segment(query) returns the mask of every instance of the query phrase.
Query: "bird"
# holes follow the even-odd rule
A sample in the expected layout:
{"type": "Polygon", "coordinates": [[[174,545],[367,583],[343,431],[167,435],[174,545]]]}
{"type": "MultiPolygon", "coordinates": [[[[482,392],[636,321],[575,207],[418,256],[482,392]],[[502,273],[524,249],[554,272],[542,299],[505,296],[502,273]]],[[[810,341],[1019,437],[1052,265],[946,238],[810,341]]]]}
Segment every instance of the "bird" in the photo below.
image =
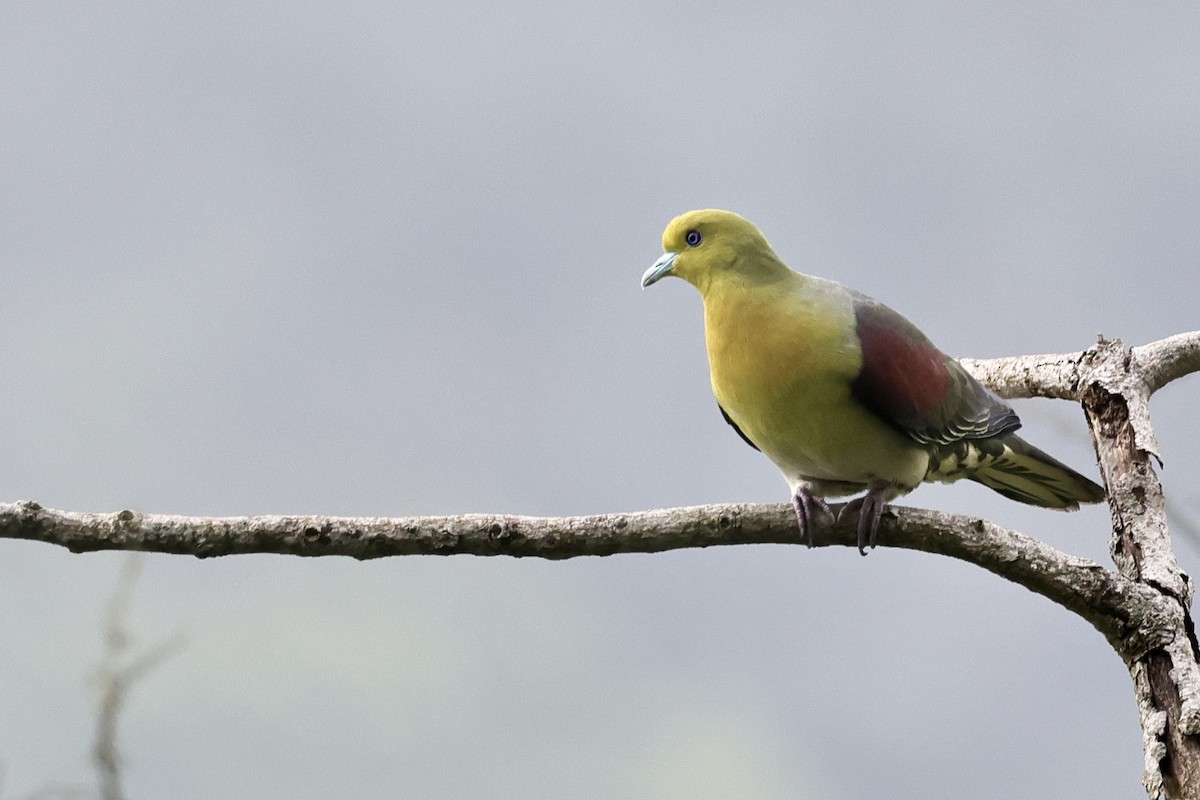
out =
{"type": "Polygon", "coordinates": [[[773,462],[788,483],[801,537],[811,548],[818,517],[832,515],[826,498],[862,494],[843,505],[839,519],[857,513],[857,545],[862,556],[876,546],[881,515],[888,504],[926,482],[976,481],[1015,501],[1047,508],[1069,510],[1105,499],[1104,488],[1016,435],[1021,423],[1012,407],[939,349],[907,318],[871,297],[830,280],[793,271],[779,258],[757,226],[734,212],[703,208],[674,217],[662,234],[663,253],[640,278],[643,290],[670,275],[691,283],[701,294],[711,385],[722,417],[742,439],[773,462]]]}

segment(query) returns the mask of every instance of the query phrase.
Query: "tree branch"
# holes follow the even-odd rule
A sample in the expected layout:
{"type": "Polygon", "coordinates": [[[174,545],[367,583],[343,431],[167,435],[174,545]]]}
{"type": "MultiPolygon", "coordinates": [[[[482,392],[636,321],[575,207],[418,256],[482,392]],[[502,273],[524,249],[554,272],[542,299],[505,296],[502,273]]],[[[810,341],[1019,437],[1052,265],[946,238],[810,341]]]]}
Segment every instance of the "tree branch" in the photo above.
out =
{"type": "Polygon", "coordinates": [[[959,358],[959,363],[978,380],[1006,399],[1019,398],[1043,397],[1078,401],[1080,397],[1080,365],[1087,352],[1017,356],[988,359],[959,358]]]}
{"type": "MultiPolygon", "coordinates": [[[[1089,361],[1089,357],[1093,350],[1073,353],[1016,356],[987,359],[962,358],[958,360],[971,374],[1005,398],[1043,397],[1081,401],[1086,382],[1083,377],[1095,360],[1089,361]]],[[[1151,394],[1172,381],[1200,370],[1200,330],[1169,337],[1132,349],[1130,356],[1138,382],[1151,394]]],[[[1108,343],[1101,336],[1098,348],[1108,343]]]]}
{"type": "Polygon", "coordinates": [[[1198,334],[1186,334],[1127,351],[1119,341],[1102,340],[1085,354],[1086,377],[1081,381],[1082,399],[1107,491],[1112,523],[1109,551],[1121,575],[1157,592],[1177,622],[1164,632],[1166,641],[1129,663],[1142,724],[1145,761],[1144,786],[1150,798],[1190,798],[1200,796],[1200,652],[1190,611],[1194,585],[1178,564],[1168,530],[1165,497],[1153,463],[1161,460],[1148,409],[1150,394],[1171,379],[1196,370],[1198,334]]]}
{"type": "Polygon", "coordinates": [[[1175,379],[1200,371],[1200,330],[1176,335],[1141,346],[1132,348],[1132,360],[1136,363],[1143,373],[1149,392],[1153,393],[1175,379]]]}
{"type": "MultiPolygon", "coordinates": [[[[1120,342],[1103,340],[1081,353],[961,361],[968,370],[1005,397],[1047,396],[1082,402],[1088,418],[1109,497],[1113,523],[1110,550],[1118,571],[1062,553],[1039,541],[974,518],[900,507],[889,509],[880,528],[880,544],[951,556],[973,563],[1075,611],[1104,634],[1131,670],[1142,724],[1146,764],[1143,782],[1150,796],[1184,797],[1200,791],[1200,651],[1190,614],[1193,584],[1177,563],[1167,529],[1165,502],[1150,456],[1161,459],[1149,414],[1149,396],[1168,382],[1200,370],[1200,333],[1191,331],[1126,351],[1120,342]]],[[[340,555],[363,559],[397,555],[510,555],[553,559],[750,543],[796,544],[794,513],[787,505],[720,505],[594,516],[549,518],[476,514],[438,517],[388,518],[280,517],[205,518],[143,514],[129,510],[107,515],[56,511],[26,502],[0,505],[0,538],[23,538],[57,544],[76,552],[113,549],[189,554],[199,557],[265,552],[309,556],[340,555]]],[[[816,530],[816,545],[855,546],[857,536],[851,525],[831,522],[816,530]]]]}
{"type": "MultiPolygon", "coordinates": [[[[0,537],[30,539],[61,545],[75,552],[102,550],[141,550],[209,557],[249,553],[273,553],[306,556],[338,555],[364,559],[403,555],[501,555],[555,559],[739,544],[798,544],[794,514],[789,505],[714,505],[620,514],[568,517],[542,517],[472,514],[456,516],[380,518],[277,516],[206,518],[146,514],[130,511],[102,514],[55,511],[27,502],[0,505],[0,537]]],[[[1165,642],[1163,631],[1174,623],[1157,592],[1096,564],[1061,552],[1040,541],[978,518],[893,506],[881,521],[880,544],[945,555],[973,563],[1064,605],[1087,619],[1129,659],[1165,642]]],[[[816,530],[815,546],[856,546],[857,535],[852,521],[829,523],[816,530]]]]}

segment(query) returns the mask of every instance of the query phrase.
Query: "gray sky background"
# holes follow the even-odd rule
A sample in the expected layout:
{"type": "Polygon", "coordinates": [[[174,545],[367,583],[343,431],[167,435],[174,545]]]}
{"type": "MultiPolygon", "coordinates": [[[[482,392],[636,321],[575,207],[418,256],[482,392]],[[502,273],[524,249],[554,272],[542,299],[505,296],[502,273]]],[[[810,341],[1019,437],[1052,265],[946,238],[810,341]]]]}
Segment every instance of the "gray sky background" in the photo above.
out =
{"type": "MultiPolygon", "coordinates": [[[[0,207],[2,495],[59,508],[213,514],[591,513],[724,501],[785,501],[784,481],[722,423],[708,389],[698,296],[680,281],[638,291],[669,218],[692,207],[723,206],[753,218],[791,266],[853,285],[904,312],[951,354],[978,356],[1081,350],[1100,332],[1136,344],[1196,327],[1200,223],[1200,12],[1194,3],[904,4],[902,10],[858,2],[713,4],[217,3],[6,3],[0,11],[0,207]]],[[[1061,608],[968,565],[919,554],[763,546],[550,563],[488,559],[147,558],[132,621],[146,641],[183,629],[190,645],[138,687],[121,722],[129,797],[416,798],[1126,798],[1140,795],[1141,740],[1127,672],[1099,635],[1061,608]]],[[[90,783],[91,697],[84,681],[99,652],[98,624],[122,558],[7,541],[0,545],[0,746],[6,798],[56,783],[90,783]]],[[[1107,564],[1105,509],[1063,515],[1021,507],[974,485],[921,488],[908,503],[986,516],[1107,564]]],[[[1200,518],[1195,378],[1162,391],[1153,406],[1166,460],[1164,480],[1182,519],[1200,518]]],[[[1019,403],[1029,439],[1094,475],[1082,413],[1062,402],[1019,403]]],[[[1177,536],[1184,565],[1195,573],[1200,548],[1177,536]]]]}

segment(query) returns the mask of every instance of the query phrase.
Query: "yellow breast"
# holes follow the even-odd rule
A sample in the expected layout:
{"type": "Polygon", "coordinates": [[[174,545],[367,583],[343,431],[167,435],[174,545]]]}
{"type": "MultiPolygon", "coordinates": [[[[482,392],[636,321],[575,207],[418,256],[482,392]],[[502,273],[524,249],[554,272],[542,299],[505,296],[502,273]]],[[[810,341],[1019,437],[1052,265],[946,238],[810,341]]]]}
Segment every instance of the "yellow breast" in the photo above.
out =
{"type": "Polygon", "coordinates": [[[917,482],[924,473],[925,456],[913,443],[860,404],[851,394],[851,385],[862,366],[851,295],[838,284],[793,273],[790,279],[763,285],[729,281],[709,286],[704,294],[706,336],[714,395],[739,428],[779,467],[789,481],[812,480],[864,483],[876,477],[917,482]]]}

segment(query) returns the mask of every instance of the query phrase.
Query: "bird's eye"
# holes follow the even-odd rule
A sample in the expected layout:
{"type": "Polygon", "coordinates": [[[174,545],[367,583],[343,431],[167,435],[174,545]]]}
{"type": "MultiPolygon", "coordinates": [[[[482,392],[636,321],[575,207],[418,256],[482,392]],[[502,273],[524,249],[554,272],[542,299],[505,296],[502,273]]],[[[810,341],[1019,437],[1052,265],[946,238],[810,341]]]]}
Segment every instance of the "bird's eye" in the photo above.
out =
{"type": "Polygon", "coordinates": [[[685,240],[688,246],[694,247],[700,244],[702,240],[701,234],[695,230],[689,230],[685,236],[685,240]]]}

